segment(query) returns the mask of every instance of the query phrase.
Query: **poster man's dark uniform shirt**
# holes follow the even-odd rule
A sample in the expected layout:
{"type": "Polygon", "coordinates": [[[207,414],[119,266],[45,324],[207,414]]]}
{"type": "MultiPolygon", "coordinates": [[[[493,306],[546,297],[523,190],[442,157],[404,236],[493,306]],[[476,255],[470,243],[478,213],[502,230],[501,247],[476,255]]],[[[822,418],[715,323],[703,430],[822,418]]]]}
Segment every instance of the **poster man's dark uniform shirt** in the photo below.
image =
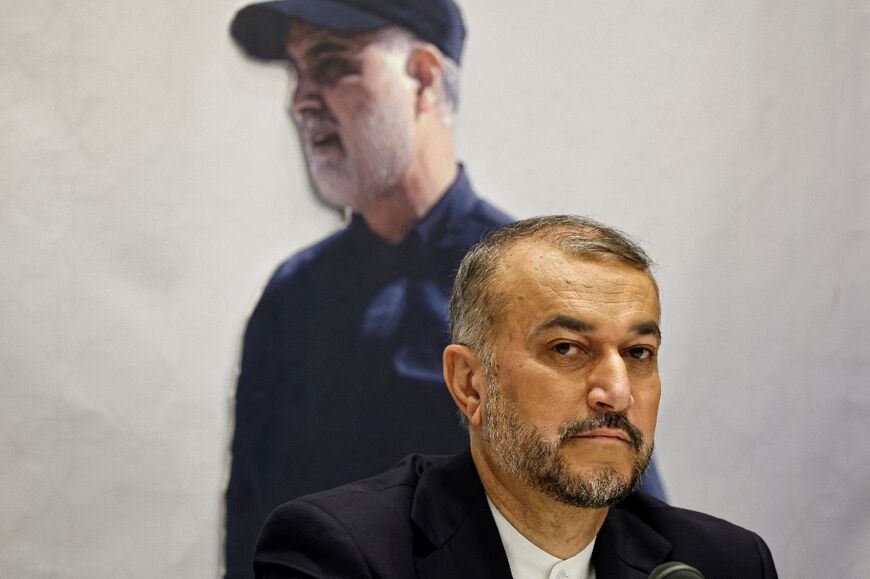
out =
{"type": "Polygon", "coordinates": [[[227,577],[249,577],[255,537],[270,511],[285,500],[363,477],[384,470],[411,452],[452,453],[467,446],[468,434],[459,427],[456,408],[443,383],[440,354],[447,342],[446,312],[454,271],[467,249],[490,231],[513,220],[475,196],[463,171],[445,195],[398,245],[389,244],[373,233],[358,214],[347,227],[283,262],[269,282],[248,324],[237,390],[231,474],[227,495],[227,577]]]}

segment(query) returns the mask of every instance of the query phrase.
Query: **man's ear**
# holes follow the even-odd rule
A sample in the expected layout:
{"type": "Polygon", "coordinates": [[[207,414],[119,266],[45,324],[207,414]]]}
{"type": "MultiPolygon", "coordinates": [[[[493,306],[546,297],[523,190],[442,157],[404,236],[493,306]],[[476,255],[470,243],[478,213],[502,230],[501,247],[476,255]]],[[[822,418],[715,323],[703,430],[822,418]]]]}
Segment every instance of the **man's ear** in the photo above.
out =
{"type": "Polygon", "coordinates": [[[443,366],[444,378],[449,391],[461,413],[466,417],[470,426],[476,427],[481,425],[483,417],[483,405],[482,401],[487,383],[482,364],[478,356],[468,347],[456,344],[451,344],[445,348],[443,355],[443,366]]]}
{"type": "Polygon", "coordinates": [[[425,45],[414,50],[408,60],[407,65],[407,73],[417,81],[417,92],[416,111],[417,115],[435,108],[438,104],[443,90],[444,68],[442,59],[432,46],[425,45]]]}

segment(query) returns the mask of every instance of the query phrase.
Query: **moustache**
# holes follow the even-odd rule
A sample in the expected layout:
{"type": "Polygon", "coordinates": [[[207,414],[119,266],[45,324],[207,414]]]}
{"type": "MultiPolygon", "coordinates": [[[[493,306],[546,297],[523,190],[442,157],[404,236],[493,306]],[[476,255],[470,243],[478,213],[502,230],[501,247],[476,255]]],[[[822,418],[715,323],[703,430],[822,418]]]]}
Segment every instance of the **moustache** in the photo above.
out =
{"type": "Polygon", "coordinates": [[[601,413],[582,419],[576,419],[562,426],[560,430],[559,446],[563,445],[574,436],[600,428],[611,428],[620,429],[628,435],[630,443],[636,452],[640,452],[644,445],[645,439],[644,434],[622,414],[614,413],[601,413]]]}

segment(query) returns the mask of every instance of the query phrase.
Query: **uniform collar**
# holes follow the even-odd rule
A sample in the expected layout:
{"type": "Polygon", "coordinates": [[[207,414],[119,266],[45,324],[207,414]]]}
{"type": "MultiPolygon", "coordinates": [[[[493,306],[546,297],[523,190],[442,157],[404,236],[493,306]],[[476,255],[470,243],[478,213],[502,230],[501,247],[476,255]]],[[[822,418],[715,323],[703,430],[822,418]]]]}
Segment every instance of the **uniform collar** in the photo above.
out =
{"type": "Polygon", "coordinates": [[[388,243],[372,231],[361,214],[353,213],[347,231],[354,240],[356,246],[370,251],[377,248],[386,251],[394,250],[405,251],[410,246],[431,246],[447,232],[448,224],[459,222],[471,212],[477,200],[463,165],[459,164],[457,177],[437,202],[414,226],[402,241],[396,245],[388,243]]]}

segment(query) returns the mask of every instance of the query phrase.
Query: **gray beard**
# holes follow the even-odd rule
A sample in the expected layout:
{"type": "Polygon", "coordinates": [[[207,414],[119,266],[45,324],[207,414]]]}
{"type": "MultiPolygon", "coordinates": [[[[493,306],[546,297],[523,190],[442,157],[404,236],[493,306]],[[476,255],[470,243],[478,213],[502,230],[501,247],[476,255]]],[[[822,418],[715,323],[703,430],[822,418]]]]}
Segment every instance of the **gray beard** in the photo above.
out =
{"type": "Polygon", "coordinates": [[[489,444],[502,468],[531,487],[566,505],[587,508],[601,508],[609,506],[623,499],[636,489],[651,460],[653,444],[646,444],[642,433],[621,414],[598,414],[582,420],[575,420],[560,427],[560,441],[554,444],[546,441],[535,426],[522,421],[513,405],[502,396],[501,389],[495,378],[490,378],[485,413],[486,422],[482,430],[485,439],[489,444]],[[579,474],[571,473],[560,452],[561,447],[575,434],[601,427],[621,428],[629,434],[636,453],[631,475],[627,476],[610,467],[591,474],[579,474]]]}
{"type": "Polygon", "coordinates": [[[320,194],[327,202],[340,206],[346,206],[363,213],[372,202],[388,193],[398,182],[407,167],[411,157],[413,133],[403,122],[400,115],[392,114],[398,105],[367,111],[363,117],[357,119],[354,127],[342,131],[342,144],[346,156],[337,161],[314,165],[309,161],[309,170],[320,194]],[[352,134],[354,139],[347,139],[352,134]]]}

